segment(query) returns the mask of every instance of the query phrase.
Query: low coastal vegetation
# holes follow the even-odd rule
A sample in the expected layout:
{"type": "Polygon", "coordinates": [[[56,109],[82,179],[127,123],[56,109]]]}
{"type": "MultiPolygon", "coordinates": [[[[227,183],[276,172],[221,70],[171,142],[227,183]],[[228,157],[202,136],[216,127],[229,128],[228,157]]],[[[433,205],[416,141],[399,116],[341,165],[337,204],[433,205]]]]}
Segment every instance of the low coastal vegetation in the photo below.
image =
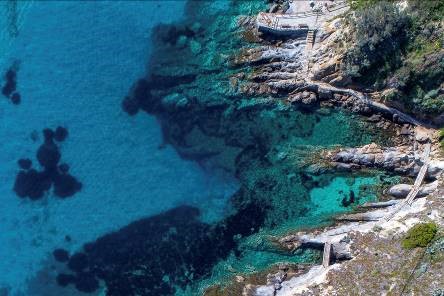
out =
{"type": "Polygon", "coordinates": [[[385,99],[392,104],[402,106],[408,111],[417,114],[427,114],[434,116],[444,112],[444,31],[443,27],[444,15],[444,1],[428,1],[410,0],[402,2],[389,1],[359,0],[351,1],[354,17],[349,18],[351,31],[350,41],[355,45],[346,50],[343,63],[343,69],[352,79],[354,83],[368,90],[384,91],[385,99]]]}
{"type": "Polygon", "coordinates": [[[441,128],[439,131],[439,141],[440,147],[442,152],[444,152],[444,128],[441,128]]]}
{"type": "Polygon", "coordinates": [[[406,235],[402,241],[403,248],[408,249],[412,249],[418,247],[424,247],[428,246],[430,242],[434,239],[438,229],[437,225],[434,223],[421,223],[415,225],[408,231],[406,235]]]}

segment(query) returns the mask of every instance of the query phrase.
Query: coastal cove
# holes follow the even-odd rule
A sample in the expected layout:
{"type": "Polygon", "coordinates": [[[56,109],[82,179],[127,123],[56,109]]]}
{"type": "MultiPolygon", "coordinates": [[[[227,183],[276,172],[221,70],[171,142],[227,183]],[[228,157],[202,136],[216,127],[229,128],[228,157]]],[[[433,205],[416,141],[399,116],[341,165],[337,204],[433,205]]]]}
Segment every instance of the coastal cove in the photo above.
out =
{"type": "MultiPolygon", "coordinates": [[[[254,50],[255,44],[249,38],[249,32],[238,24],[250,22],[247,17],[242,21],[242,16],[254,14],[264,8],[261,1],[231,3],[222,15],[211,11],[211,4],[189,0],[187,14],[183,22],[159,27],[153,30],[155,48],[149,62],[148,75],[135,83],[131,93],[122,103],[123,109],[131,116],[142,111],[156,115],[162,125],[166,142],[174,147],[184,158],[194,160],[208,168],[222,168],[234,174],[240,183],[240,189],[229,201],[234,211],[208,231],[205,246],[191,253],[202,251],[206,263],[217,252],[214,268],[191,273],[202,267],[191,261],[184,261],[192,277],[189,285],[178,284],[176,294],[185,295],[220,293],[215,290],[206,290],[209,286],[229,284],[237,275],[258,273],[283,263],[298,268],[299,263],[312,264],[320,260],[320,250],[310,249],[295,253],[283,251],[273,245],[274,237],[300,229],[317,227],[329,223],[333,215],[349,211],[359,204],[375,200],[384,189],[400,179],[381,172],[364,172],[350,173],[316,169],[309,164],[319,161],[319,151],[340,146],[359,146],[375,142],[385,146],[390,144],[391,129],[383,131],[374,130],[364,118],[346,111],[294,106],[276,98],[244,93],[241,84],[237,85],[236,76],[240,79],[254,75],[254,64],[238,62],[245,50],[254,50]],[[218,234],[219,227],[225,230],[218,234]]],[[[240,294],[227,288],[223,293],[240,294]]]]}
{"type": "MultiPolygon", "coordinates": [[[[283,9],[262,0],[250,1],[221,0],[215,1],[172,1],[28,2],[15,1],[0,3],[2,96],[0,103],[0,136],[5,140],[0,149],[0,197],[3,201],[0,215],[0,296],[102,295],[193,296],[236,296],[279,295],[274,293],[291,293],[298,276],[307,276],[325,261],[326,244],[323,234],[349,228],[341,223],[356,214],[366,216],[365,208],[382,201],[393,206],[410,191],[412,182],[422,165],[426,181],[436,181],[422,188],[420,195],[424,196],[436,189],[441,162],[427,162],[437,154],[427,125],[413,116],[372,98],[373,94],[348,89],[328,48],[335,41],[338,24],[333,22],[314,35],[278,38],[258,31],[255,17],[265,11],[283,9]],[[305,239],[316,243],[299,243],[305,239]]],[[[326,264],[347,261],[349,252],[330,247],[335,257],[326,264]]],[[[348,235],[338,243],[349,244],[348,235]]]]}

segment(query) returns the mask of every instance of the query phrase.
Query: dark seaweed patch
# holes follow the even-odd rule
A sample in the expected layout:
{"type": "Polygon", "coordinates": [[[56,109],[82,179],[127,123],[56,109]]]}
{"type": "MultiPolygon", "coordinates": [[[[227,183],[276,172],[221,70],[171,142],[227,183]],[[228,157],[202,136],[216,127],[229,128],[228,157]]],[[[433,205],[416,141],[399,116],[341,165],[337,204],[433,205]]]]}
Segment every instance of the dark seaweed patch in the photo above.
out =
{"type": "Polygon", "coordinates": [[[53,255],[56,261],[61,262],[65,262],[69,260],[69,255],[68,251],[67,251],[63,249],[56,249],[53,251],[53,255]]]}
{"type": "Polygon", "coordinates": [[[11,68],[7,70],[4,77],[6,82],[2,89],[2,94],[7,97],[8,97],[15,91],[17,86],[16,77],[16,73],[14,69],[12,68],[11,68]]]}
{"type": "Polygon", "coordinates": [[[131,116],[132,116],[138,113],[139,109],[139,103],[134,99],[128,96],[122,101],[122,109],[131,116]]]}
{"type": "Polygon", "coordinates": [[[69,165],[65,163],[61,164],[60,163],[59,167],[58,167],[61,173],[65,173],[69,172],[69,165]]]}
{"type": "Polygon", "coordinates": [[[54,134],[54,138],[55,140],[60,142],[65,140],[67,138],[68,134],[68,130],[66,128],[59,126],[58,126],[55,131],[54,134]]]}
{"type": "Polygon", "coordinates": [[[2,87],[2,94],[6,97],[10,99],[12,103],[16,105],[20,104],[21,100],[21,96],[17,91],[16,93],[17,85],[17,72],[19,68],[19,61],[14,61],[4,75],[5,84],[2,87]]]}
{"type": "Polygon", "coordinates": [[[68,197],[73,195],[81,189],[82,185],[81,183],[77,181],[74,177],[67,173],[59,173],[54,175],[53,179],[54,185],[54,193],[56,196],[64,198],[64,197],[68,197]]]}
{"type": "Polygon", "coordinates": [[[33,200],[42,198],[47,191],[53,186],[55,195],[62,198],[68,197],[73,195],[82,189],[82,184],[74,177],[68,173],[70,167],[66,164],[57,165],[61,158],[61,154],[58,145],[54,142],[54,138],[62,142],[69,133],[65,128],[60,127],[55,130],[47,129],[43,129],[44,141],[38,149],[36,155],[38,162],[44,169],[40,172],[31,168],[32,164],[29,159],[21,159],[17,162],[21,169],[17,174],[13,189],[19,197],[23,198],[28,197],[33,200]]]}
{"type": "Polygon", "coordinates": [[[141,107],[147,112],[151,112],[155,109],[155,105],[151,105],[151,95],[150,90],[151,86],[149,82],[145,79],[139,79],[135,84],[132,90],[132,94],[124,99],[122,103],[122,109],[130,115],[135,115],[141,107]]]}
{"type": "Polygon", "coordinates": [[[68,284],[73,283],[74,283],[76,279],[74,275],[61,273],[57,275],[56,280],[57,284],[63,287],[66,287],[68,284]]]}
{"type": "Polygon", "coordinates": [[[79,290],[85,292],[92,292],[94,287],[98,287],[98,279],[103,280],[107,287],[107,295],[172,295],[175,291],[174,284],[183,287],[193,281],[209,275],[214,264],[220,260],[227,257],[231,251],[236,251],[237,244],[235,237],[250,235],[258,230],[264,220],[265,209],[258,205],[250,203],[241,206],[237,213],[228,217],[224,220],[213,226],[200,222],[198,218],[200,212],[197,208],[186,206],[181,206],[158,215],[136,221],[117,231],[106,235],[91,243],[85,244],[82,252],[76,253],[69,260],[68,267],[76,273],[75,287],[79,290]],[[165,281],[167,275],[169,280],[165,281]]]}
{"type": "Polygon", "coordinates": [[[21,169],[28,170],[32,167],[32,162],[31,160],[26,158],[27,159],[20,159],[18,160],[18,164],[21,169]]]}
{"type": "Polygon", "coordinates": [[[12,94],[10,98],[12,103],[16,105],[20,104],[21,102],[21,95],[18,93],[16,92],[12,94]]]}
{"type": "Polygon", "coordinates": [[[77,272],[81,272],[88,267],[88,257],[83,253],[76,253],[69,259],[68,266],[71,270],[77,272]]]}
{"type": "Polygon", "coordinates": [[[54,142],[50,141],[44,141],[46,142],[42,144],[37,151],[37,156],[36,154],[37,159],[41,166],[45,167],[47,169],[52,169],[56,167],[61,157],[61,155],[58,147],[54,142]]]}
{"type": "Polygon", "coordinates": [[[185,83],[189,83],[195,79],[195,75],[166,76],[153,75],[148,79],[140,79],[136,82],[131,91],[131,94],[125,98],[122,102],[122,109],[130,115],[134,115],[141,109],[146,112],[151,114],[156,112],[159,108],[159,103],[158,99],[152,96],[151,91],[161,89],[167,89],[174,86],[185,83]]]}
{"type": "Polygon", "coordinates": [[[78,274],[75,278],[75,285],[76,289],[82,292],[87,293],[91,293],[95,291],[99,288],[99,282],[96,278],[93,273],[87,272],[83,272],[78,274]]]}
{"type": "Polygon", "coordinates": [[[22,198],[28,197],[33,200],[39,199],[43,197],[45,191],[49,190],[51,183],[50,179],[48,179],[44,173],[38,172],[34,169],[30,169],[29,171],[19,171],[16,177],[15,183],[13,188],[17,195],[22,198]]]}
{"type": "Polygon", "coordinates": [[[45,128],[43,131],[43,132],[45,143],[48,142],[52,142],[53,140],[54,135],[54,131],[48,128],[45,128]]]}

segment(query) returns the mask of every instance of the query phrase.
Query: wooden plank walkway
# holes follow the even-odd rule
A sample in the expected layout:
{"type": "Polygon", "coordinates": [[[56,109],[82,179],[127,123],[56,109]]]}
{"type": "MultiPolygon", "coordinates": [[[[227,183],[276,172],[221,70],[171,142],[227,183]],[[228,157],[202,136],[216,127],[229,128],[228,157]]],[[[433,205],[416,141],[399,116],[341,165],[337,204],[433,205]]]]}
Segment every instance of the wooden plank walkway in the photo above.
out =
{"type": "Polygon", "coordinates": [[[388,221],[394,217],[404,206],[408,204],[409,206],[412,204],[420,189],[420,187],[425,177],[429,163],[430,159],[429,158],[431,148],[431,144],[428,142],[425,146],[423,157],[423,164],[417,176],[413,186],[411,190],[405,199],[391,212],[386,216],[382,220],[388,221]]]}
{"type": "Polygon", "coordinates": [[[326,268],[330,265],[331,259],[331,253],[332,247],[331,242],[325,242],[324,245],[323,257],[323,261],[322,264],[324,268],[326,268]]]}
{"type": "Polygon", "coordinates": [[[424,156],[423,161],[424,163],[419,172],[414,184],[414,187],[406,198],[408,204],[411,205],[414,199],[418,193],[423,180],[427,172],[428,165],[430,160],[429,157],[431,148],[431,144],[427,143],[425,147],[424,156]]]}

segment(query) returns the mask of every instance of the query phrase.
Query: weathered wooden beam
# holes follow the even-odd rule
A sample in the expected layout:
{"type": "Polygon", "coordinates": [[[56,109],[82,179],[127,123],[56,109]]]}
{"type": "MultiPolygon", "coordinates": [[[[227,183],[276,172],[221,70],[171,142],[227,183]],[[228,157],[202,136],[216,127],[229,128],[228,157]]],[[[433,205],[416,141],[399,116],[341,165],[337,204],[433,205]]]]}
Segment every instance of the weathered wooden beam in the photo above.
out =
{"type": "Polygon", "coordinates": [[[322,264],[324,268],[327,268],[330,264],[331,258],[331,254],[332,246],[330,242],[325,242],[324,247],[323,256],[323,260],[322,264]]]}
{"type": "Polygon", "coordinates": [[[337,221],[358,222],[365,221],[378,221],[381,217],[382,219],[382,215],[377,215],[370,213],[356,213],[354,214],[346,214],[338,216],[334,218],[337,221]]]}
{"type": "Polygon", "coordinates": [[[390,201],[374,202],[368,202],[363,204],[358,207],[364,209],[375,208],[383,208],[395,205],[400,201],[398,200],[388,200],[390,201]]]}

